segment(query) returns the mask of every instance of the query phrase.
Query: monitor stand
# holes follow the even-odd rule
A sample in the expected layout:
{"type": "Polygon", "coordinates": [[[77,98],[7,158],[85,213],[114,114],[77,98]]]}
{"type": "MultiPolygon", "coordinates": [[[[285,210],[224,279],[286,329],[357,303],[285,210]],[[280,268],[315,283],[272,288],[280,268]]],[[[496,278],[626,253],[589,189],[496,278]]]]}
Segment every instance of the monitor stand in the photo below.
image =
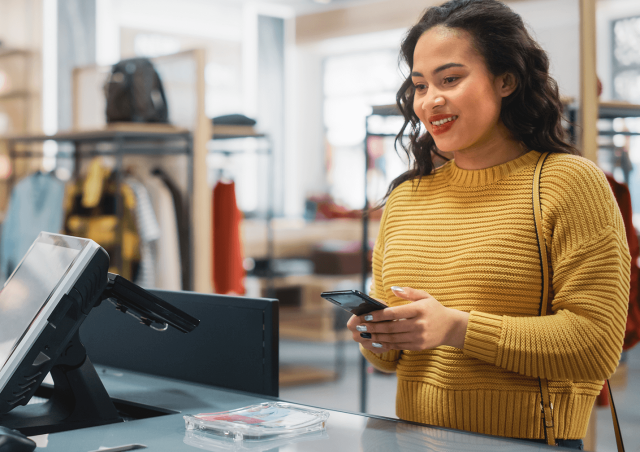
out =
{"type": "Polygon", "coordinates": [[[33,436],[115,423],[123,422],[101,381],[80,340],[77,330],[66,349],[58,359],[51,371],[54,386],[51,398],[45,403],[17,407],[7,414],[0,415],[0,425],[17,430],[27,436],[33,436]]]}

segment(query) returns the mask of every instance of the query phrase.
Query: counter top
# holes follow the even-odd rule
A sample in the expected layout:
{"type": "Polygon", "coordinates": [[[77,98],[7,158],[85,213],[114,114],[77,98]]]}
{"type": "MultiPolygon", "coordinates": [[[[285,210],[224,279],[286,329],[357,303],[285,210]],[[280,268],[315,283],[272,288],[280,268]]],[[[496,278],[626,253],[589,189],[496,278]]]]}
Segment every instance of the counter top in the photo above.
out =
{"type": "Polygon", "coordinates": [[[428,451],[527,451],[559,450],[545,445],[420,425],[392,419],[329,410],[326,433],[322,435],[314,434],[286,440],[274,440],[267,443],[249,443],[241,444],[219,439],[203,445],[186,434],[182,413],[192,413],[225,411],[276,399],[257,395],[217,388],[110,368],[95,366],[109,394],[114,398],[181,412],[164,416],[36,437],[39,446],[37,451],[56,452],[90,452],[134,444],[144,445],[148,451],[194,452],[199,450],[224,451],[251,450],[255,452],[268,451],[272,452],[369,451],[391,452],[428,451]]]}

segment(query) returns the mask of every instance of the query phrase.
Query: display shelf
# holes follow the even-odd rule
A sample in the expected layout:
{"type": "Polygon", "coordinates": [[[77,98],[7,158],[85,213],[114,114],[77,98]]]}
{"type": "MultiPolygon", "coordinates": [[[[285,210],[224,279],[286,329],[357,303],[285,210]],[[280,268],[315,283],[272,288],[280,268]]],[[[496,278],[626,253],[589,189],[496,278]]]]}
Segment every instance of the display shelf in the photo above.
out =
{"type": "Polygon", "coordinates": [[[598,115],[599,119],[610,119],[632,117],[640,117],[640,105],[632,104],[624,102],[619,102],[612,101],[608,102],[599,102],[598,115]]]}
{"type": "MultiPolygon", "coordinates": [[[[598,119],[611,120],[618,118],[640,117],[640,105],[633,104],[619,101],[598,102],[598,119]]],[[[569,132],[572,142],[575,143],[575,130],[572,123],[576,122],[578,106],[575,104],[567,105],[567,111],[570,121],[569,132]]],[[[640,135],[640,133],[625,131],[618,132],[610,130],[598,130],[598,136],[611,136],[615,135],[634,136],[640,135]]]]}
{"type": "MultiPolygon", "coordinates": [[[[613,136],[617,135],[630,136],[636,136],[640,135],[640,132],[619,131],[605,130],[599,130],[598,133],[599,136],[613,136]]],[[[600,149],[603,146],[599,146],[600,149]]]]}
{"type": "Polygon", "coordinates": [[[319,306],[313,309],[308,308],[304,309],[300,309],[295,307],[280,307],[280,338],[318,342],[332,342],[336,341],[347,340],[351,338],[351,333],[345,329],[341,331],[335,329],[335,315],[336,311],[329,303],[323,302],[329,306],[319,306]]]}
{"type": "Polygon", "coordinates": [[[298,365],[280,365],[279,382],[280,387],[288,387],[292,386],[314,384],[326,382],[335,381],[340,377],[337,371],[310,366],[298,365]]]}
{"type": "Polygon", "coordinates": [[[22,98],[26,98],[32,95],[33,94],[27,91],[12,91],[10,92],[0,94],[0,101],[9,99],[22,98]]]}
{"type": "Polygon", "coordinates": [[[401,112],[396,104],[391,104],[387,105],[372,106],[372,115],[379,116],[400,116],[401,112]]]}
{"type": "Polygon", "coordinates": [[[185,136],[190,134],[189,130],[165,124],[114,123],[104,128],[91,130],[68,131],[59,133],[52,135],[39,134],[25,135],[15,135],[6,137],[6,139],[15,142],[39,142],[49,140],[60,142],[83,142],[106,141],[122,138],[129,141],[147,141],[155,139],[169,140],[176,139],[184,139],[185,136]]]}
{"type": "Polygon", "coordinates": [[[253,126],[245,125],[232,125],[224,124],[222,125],[213,123],[211,128],[212,138],[217,139],[249,138],[258,138],[265,137],[268,135],[258,132],[253,126]]]}

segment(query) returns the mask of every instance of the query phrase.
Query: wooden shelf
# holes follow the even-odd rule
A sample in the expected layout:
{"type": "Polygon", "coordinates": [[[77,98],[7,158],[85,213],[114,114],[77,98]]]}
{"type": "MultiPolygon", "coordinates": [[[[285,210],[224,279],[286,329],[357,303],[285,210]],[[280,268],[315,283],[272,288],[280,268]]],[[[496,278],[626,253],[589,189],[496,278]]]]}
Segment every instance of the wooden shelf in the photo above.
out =
{"type": "Polygon", "coordinates": [[[598,117],[601,119],[611,119],[621,117],[640,117],[640,105],[632,104],[624,102],[599,102],[598,117]]]}
{"type": "Polygon", "coordinates": [[[323,302],[329,306],[322,306],[315,309],[303,309],[292,307],[284,307],[280,308],[280,337],[288,339],[322,342],[333,342],[347,340],[351,339],[351,334],[346,328],[338,329],[335,328],[335,310],[329,303],[323,302]]]}
{"type": "Polygon", "coordinates": [[[282,365],[279,369],[279,383],[280,387],[302,385],[334,381],[338,379],[339,375],[335,371],[311,366],[295,365],[282,365]]]}
{"type": "Polygon", "coordinates": [[[30,97],[35,94],[28,91],[12,91],[4,93],[0,93],[0,101],[5,100],[24,98],[26,98],[25,99],[30,97]]]}
{"type": "Polygon", "coordinates": [[[121,136],[131,140],[137,138],[146,139],[155,137],[164,138],[171,135],[185,135],[190,132],[186,129],[181,128],[168,124],[138,123],[113,123],[104,128],[91,130],[67,131],[48,136],[43,134],[23,135],[8,136],[6,139],[23,142],[33,142],[49,140],[60,141],[94,141],[109,140],[121,136]]]}

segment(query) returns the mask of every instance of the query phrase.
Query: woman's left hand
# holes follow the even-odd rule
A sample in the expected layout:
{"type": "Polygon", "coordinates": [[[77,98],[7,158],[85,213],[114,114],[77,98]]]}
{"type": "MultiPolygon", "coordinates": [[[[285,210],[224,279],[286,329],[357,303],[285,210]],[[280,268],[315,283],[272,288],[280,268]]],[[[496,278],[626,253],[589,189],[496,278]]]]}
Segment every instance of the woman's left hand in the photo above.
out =
{"type": "Polygon", "coordinates": [[[443,345],[463,348],[468,321],[469,313],[445,307],[427,292],[407,287],[397,288],[393,287],[394,295],[413,302],[406,305],[388,308],[360,316],[360,327],[365,326],[366,332],[372,334],[370,340],[378,353],[390,350],[412,350],[416,351],[430,349],[443,345]]]}

